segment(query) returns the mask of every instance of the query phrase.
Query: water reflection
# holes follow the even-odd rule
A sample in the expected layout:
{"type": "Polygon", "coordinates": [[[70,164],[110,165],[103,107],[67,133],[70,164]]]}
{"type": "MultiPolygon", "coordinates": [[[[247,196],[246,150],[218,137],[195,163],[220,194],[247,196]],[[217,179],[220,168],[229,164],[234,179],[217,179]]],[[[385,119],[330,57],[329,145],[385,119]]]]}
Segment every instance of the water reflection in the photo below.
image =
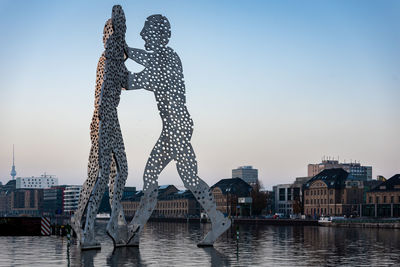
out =
{"type": "Polygon", "coordinates": [[[133,247],[121,247],[123,248],[118,248],[114,250],[113,251],[107,258],[107,266],[115,267],[120,266],[147,266],[141,260],[139,248],[133,247]]]}
{"type": "Polygon", "coordinates": [[[145,227],[139,248],[119,248],[113,251],[112,241],[108,238],[105,232],[106,222],[100,222],[96,233],[102,245],[102,250],[86,251],[82,252],[74,240],[69,246],[66,238],[56,236],[44,237],[0,237],[0,266],[127,266],[267,266],[275,265],[286,266],[306,266],[365,265],[382,266],[400,264],[400,231],[391,229],[362,229],[318,227],[239,226],[239,241],[236,240],[236,227],[232,228],[217,241],[214,248],[200,248],[196,245],[210,228],[210,225],[197,223],[193,224],[159,223],[150,223],[145,227]]]}
{"type": "Polygon", "coordinates": [[[202,248],[208,255],[211,261],[211,266],[213,267],[230,266],[230,262],[228,257],[227,257],[223,254],[213,247],[205,247],[207,248],[202,248]]]}

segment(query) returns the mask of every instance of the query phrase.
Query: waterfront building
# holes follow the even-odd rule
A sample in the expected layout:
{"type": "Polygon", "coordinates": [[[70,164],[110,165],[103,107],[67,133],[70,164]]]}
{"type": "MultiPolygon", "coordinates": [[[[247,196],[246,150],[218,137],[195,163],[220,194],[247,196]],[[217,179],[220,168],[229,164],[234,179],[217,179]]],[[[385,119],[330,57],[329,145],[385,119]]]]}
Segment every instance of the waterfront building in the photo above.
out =
{"type": "Polygon", "coordinates": [[[8,215],[11,211],[11,194],[16,188],[16,180],[11,180],[5,184],[0,186],[0,216],[4,216],[8,215]]]}
{"type": "Polygon", "coordinates": [[[293,213],[292,204],[292,189],[291,191],[292,184],[280,184],[273,186],[274,197],[275,201],[275,213],[278,213],[285,214],[285,216],[288,216],[293,213]]]}
{"type": "Polygon", "coordinates": [[[367,199],[366,203],[364,210],[364,215],[368,216],[381,217],[400,217],[400,174],[393,175],[394,176],[367,192],[367,199]]]}
{"type": "MultiPolygon", "coordinates": [[[[179,191],[175,186],[171,185],[164,185],[158,187],[158,200],[155,208],[151,216],[160,218],[178,218],[199,217],[201,208],[198,202],[190,191],[186,190],[179,191]]],[[[133,217],[140,203],[140,199],[143,195],[143,191],[138,191],[133,195],[125,197],[121,202],[122,204],[125,216],[129,217],[133,217]]]]}
{"type": "Polygon", "coordinates": [[[7,215],[9,213],[11,204],[11,198],[10,193],[9,195],[6,191],[2,191],[1,189],[0,194],[0,217],[3,216],[7,215]]]}
{"type": "Polygon", "coordinates": [[[251,186],[241,178],[230,178],[226,179],[222,179],[211,187],[212,193],[216,202],[217,209],[229,216],[236,216],[240,215],[243,216],[247,216],[251,214],[251,205],[252,201],[251,196],[252,186],[251,186]]]}
{"type": "Polygon", "coordinates": [[[64,213],[71,213],[77,209],[79,201],[80,192],[82,188],[82,186],[76,185],[72,185],[70,186],[66,186],[66,188],[64,190],[64,213]]]}
{"type": "Polygon", "coordinates": [[[17,177],[16,180],[16,188],[19,189],[41,189],[53,187],[58,185],[58,178],[54,175],[50,175],[44,174],[39,177],[33,177],[35,176],[29,177],[17,177]]]}
{"type": "Polygon", "coordinates": [[[302,186],[312,177],[297,177],[293,183],[289,184],[280,184],[273,186],[274,202],[274,212],[283,214],[288,217],[292,215],[301,215],[303,208],[303,199],[302,186]]]}
{"type": "Polygon", "coordinates": [[[303,186],[304,194],[304,214],[308,216],[318,217],[323,215],[330,216],[341,216],[360,215],[360,204],[362,203],[364,190],[363,185],[363,181],[358,178],[355,178],[350,174],[341,168],[335,168],[333,169],[326,169],[316,175],[303,186]]]}
{"type": "Polygon", "coordinates": [[[251,185],[253,185],[257,184],[258,180],[258,169],[255,169],[251,166],[240,166],[236,169],[233,169],[232,172],[232,178],[240,178],[244,180],[246,182],[251,185]]]}
{"type": "Polygon", "coordinates": [[[63,185],[65,186],[58,186],[50,188],[44,189],[43,190],[43,209],[42,207],[43,214],[47,215],[51,215],[60,214],[64,213],[64,190],[65,190],[67,186],[63,185]]]}
{"type": "Polygon", "coordinates": [[[341,163],[340,164],[338,160],[334,160],[328,159],[330,160],[324,160],[323,159],[321,163],[313,164],[308,164],[308,175],[309,177],[313,177],[322,171],[326,169],[341,168],[348,172],[349,173],[355,178],[362,179],[360,180],[368,181],[372,180],[372,167],[370,166],[363,166],[359,163],[353,162],[355,163],[341,163]]]}
{"type": "Polygon", "coordinates": [[[25,216],[40,216],[42,211],[43,199],[43,189],[17,189],[11,193],[11,198],[10,205],[11,203],[10,212],[12,215],[25,216]]]}

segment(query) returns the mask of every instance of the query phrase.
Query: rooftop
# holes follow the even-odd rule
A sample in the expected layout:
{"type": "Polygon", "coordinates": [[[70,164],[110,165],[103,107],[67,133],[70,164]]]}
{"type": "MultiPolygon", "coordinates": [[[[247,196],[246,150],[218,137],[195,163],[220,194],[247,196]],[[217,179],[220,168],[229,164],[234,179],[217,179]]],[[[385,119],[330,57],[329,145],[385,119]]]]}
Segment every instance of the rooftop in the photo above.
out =
{"type": "Polygon", "coordinates": [[[397,174],[395,175],[386,181],[382,183],[370,191],[370,192],[389,191],[400,191],[400,174],[397,174]]]}

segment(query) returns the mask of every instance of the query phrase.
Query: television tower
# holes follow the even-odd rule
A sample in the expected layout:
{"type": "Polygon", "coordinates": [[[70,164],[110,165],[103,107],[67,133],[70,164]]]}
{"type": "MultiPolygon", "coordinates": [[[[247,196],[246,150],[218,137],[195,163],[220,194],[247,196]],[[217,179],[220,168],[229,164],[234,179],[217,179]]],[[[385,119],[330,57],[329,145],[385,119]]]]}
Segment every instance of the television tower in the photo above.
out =
{"type": "Polygon", "coordinates": [[[14,143],[13,146],[13,162],[12,169],[10,175],[12,176],[12,180],[15,180],[15,175],[16,177],[17,173],[15,169],[14,158],[14,143]]]}

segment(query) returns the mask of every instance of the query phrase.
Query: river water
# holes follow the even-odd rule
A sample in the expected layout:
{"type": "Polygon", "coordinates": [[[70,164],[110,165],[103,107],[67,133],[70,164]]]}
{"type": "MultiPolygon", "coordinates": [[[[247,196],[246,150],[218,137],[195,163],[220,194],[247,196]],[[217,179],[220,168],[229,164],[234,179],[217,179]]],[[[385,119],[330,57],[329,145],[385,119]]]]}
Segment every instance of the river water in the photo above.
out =
{"type": "Polygon", "coordinates": [[[214,248],[198,248],[196,245],[210,228],[209,224],[191,223],[161,223],[151,222],[146,225],[141,239],[140,248],[119,248],[113,251],[112,242],[105,233],[106,222],[99,222],[97,231],[98,239],[102,245],[102,249],[98,251],[81,251],[74,241],[68,246],[67,238],[58,236],[42,237],[0,237],[0,266],[198,266],[348,266],[382,266],[395,265],[400,266],[400,230],[378,229],[339,228],[304,226],[239,226],[239,242],[236,241],[236,229],[227,232],[215,243],[214,248]]]}

